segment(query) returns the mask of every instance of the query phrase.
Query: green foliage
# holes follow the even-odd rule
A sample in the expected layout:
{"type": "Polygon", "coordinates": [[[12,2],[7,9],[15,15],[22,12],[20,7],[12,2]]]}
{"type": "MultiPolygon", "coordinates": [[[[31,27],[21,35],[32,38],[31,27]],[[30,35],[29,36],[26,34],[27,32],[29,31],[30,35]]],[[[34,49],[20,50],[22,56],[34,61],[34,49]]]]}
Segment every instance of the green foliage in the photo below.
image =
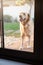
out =
{"type": "Polygon", "coordinates": [[[13,17],[9,15],[4,15],[3,18],[4,22],[12,22],[11,18],[13,17]]]}
{"type": "Polygon", "coordinates": [[[20,31],[19,33],[17,32],[16,34],[16,31],[18,31],[20,27],[19,22],[16,22],[12,23],[4,23],[4,34],[7,36],[11,36],[20,37],[20,31]],[[5,32],[9,30],[14,30],[10,32],[5,32]]]}
{"type": "Polygon", "coordinates": [[[30,4],[32,0],[26,0],[26,3],[30,4]]]}
{"type": "Polygon", "coordinates": [[[13,31],[19,30],[19,23],[17,22],[13,22],[15,23],[4,23],[4,29],[7,30],[15,30],[13,31]]]}
{"type": "Polygon", "coordinates": [[[18,22],[17,18],[15,18],[14,22],[18,22]]]}

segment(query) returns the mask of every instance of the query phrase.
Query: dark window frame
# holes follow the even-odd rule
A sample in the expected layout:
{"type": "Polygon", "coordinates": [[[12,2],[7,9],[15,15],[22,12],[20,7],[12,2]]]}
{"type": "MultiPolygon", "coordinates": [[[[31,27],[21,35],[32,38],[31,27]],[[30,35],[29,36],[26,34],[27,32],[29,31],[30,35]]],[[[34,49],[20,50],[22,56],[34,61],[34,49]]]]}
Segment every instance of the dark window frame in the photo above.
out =
{"type": "MultiPolygon", "coordinates": [[[[32,63],[32,61],[34,62],[36,60],[36,61],[40,61],[43,60],[42,54],[43,55],[41,50],[42,48],[41,47],[43,46],[41,45],[42,43],[41,42],[40,36],[42,36],[40,34],[41,32],[39,28],[41,28],[41,26],[42,24],[41,24],[41,16],[42,16],[42,12],[43,12],[43,7],[41,7],[42,5],[41,4],[43,4],[43,3],[41,3],[41,0],[40,1],[39,0],[35,0],[35,18],[34,21],[35,23],[34,23],[34,31],[35,33],[34,33],[34,52],[32,53],[31,52],[19,51],[19,50],[11,50],[11,49],[6,49],[6,48],[4,48],[4,27],[3,27],[3,14],[2,14],[2,41],[3,43],[1,44],[2,47],[0,48],[0,56],[1,58],[7,58],[7,59],[11,59],[12,60],[22,61],[23,62],[29,63],[29,62],[32,63]],[[42,10],[42,11],[41,11],[42,10]],[[36,21],[37,21],[37,22],[36,21]],[[40,32],[40,33],[39,33],[40,32]],[[39,35],[40,35],[40,36],[39,35]],[[39,41],[40,40],[40,41],[39,41]],[[29,60],[29,61],[28,61],[29,60]]],[[[2,10],[3,10],[3,7],[2,7],[2,10]]],[[[3,6],[3,5],[2,5],[3,6]]]]}

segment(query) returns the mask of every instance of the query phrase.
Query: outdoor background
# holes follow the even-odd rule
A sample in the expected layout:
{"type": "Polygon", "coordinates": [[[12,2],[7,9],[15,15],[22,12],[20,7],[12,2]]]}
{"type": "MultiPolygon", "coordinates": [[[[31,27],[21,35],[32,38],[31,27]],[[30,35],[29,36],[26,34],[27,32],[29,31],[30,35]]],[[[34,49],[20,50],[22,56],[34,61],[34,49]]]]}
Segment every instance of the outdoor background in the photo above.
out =
{"type": "MultiPolygon", "coordinates": [[[[19,18],[18,15],[19,17],[20,12],[25,12],[30,14],[31,18],[30,18],[33,23],[32,26],[35,26],[33,25],[34,23],[34,0],[3,0],[3,15],[4,29],[4,36],[5,48],[14,49],[19,50],[19,48],[21,44],[19,43],[21,43],[20,30],[19,18]]],[[[33,42],[29,45],[31,45],[31,48],[27,49],[23,49],[23,50],[33,52],[33,48],[34,46],[33,42]]],[[[25,43],[24,46],[25,47],[26,47],[25,43]]],[[[34,31],[33,28],[32,30],[34,31]]]]}

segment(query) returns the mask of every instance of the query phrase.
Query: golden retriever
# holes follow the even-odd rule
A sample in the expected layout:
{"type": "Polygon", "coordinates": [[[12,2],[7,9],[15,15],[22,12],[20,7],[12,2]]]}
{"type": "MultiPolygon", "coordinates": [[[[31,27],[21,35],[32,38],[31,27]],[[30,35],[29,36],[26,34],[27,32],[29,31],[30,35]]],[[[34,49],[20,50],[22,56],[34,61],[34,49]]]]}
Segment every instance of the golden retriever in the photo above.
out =
{"type": "Polygon", "coordinates": [[[29,26],[30,26],[29,21],[30,23],[30,15],[27,13],[21,12],[19,16],[20,26],[20,31],[22,40],[20,41],[22,41],[21,44],[20,49],[21,49],[25,48],[23,46],[24,43],[27,44],[27,48],[29,48],[30,42],[30,31],[31,33],[29,26]]]}

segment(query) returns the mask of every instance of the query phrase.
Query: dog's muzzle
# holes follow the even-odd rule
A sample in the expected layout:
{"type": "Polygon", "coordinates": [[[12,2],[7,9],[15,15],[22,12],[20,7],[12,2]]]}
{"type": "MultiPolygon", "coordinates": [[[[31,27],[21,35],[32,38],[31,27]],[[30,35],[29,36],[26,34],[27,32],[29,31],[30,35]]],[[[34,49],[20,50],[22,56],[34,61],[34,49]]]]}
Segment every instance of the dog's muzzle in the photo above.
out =
{"type": "Polygon", "coordinates": [[[20,15],[19,17],[21,22],[23,22],[26,18],[27,17],[23,16],[20,15]]]}

